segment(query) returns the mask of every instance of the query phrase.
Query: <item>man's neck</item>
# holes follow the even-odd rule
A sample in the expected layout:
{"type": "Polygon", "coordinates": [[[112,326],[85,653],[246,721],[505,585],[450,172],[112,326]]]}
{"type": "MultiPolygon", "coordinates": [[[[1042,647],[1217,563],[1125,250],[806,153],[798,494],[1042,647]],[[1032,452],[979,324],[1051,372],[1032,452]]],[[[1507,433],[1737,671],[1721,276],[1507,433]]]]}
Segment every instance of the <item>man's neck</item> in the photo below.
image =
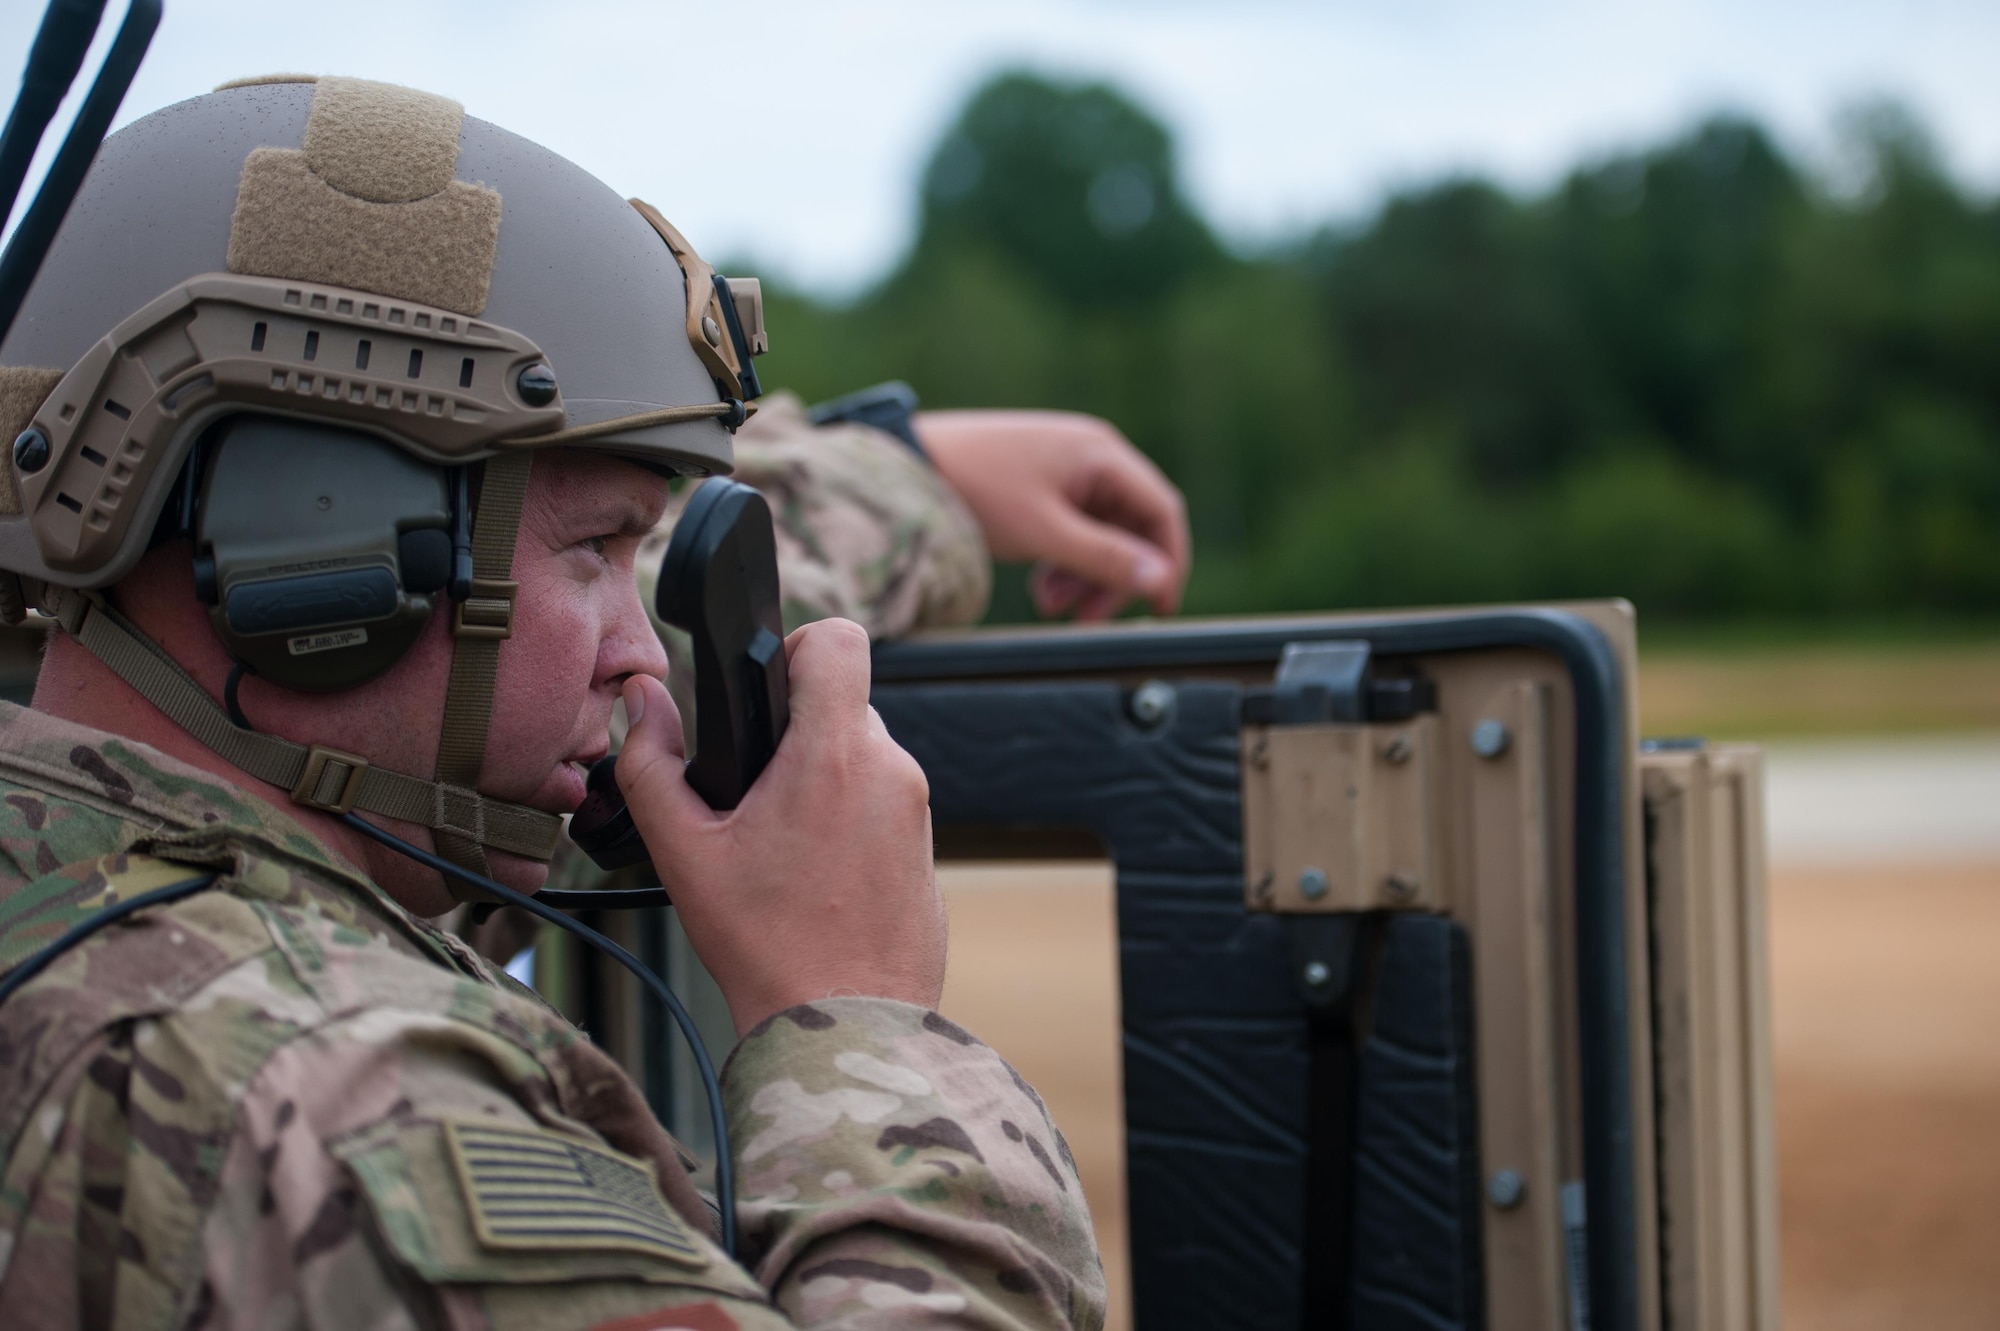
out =
{"type": "Polygon", "coordinates": [[[144,744],[186,764],[210,774],[282,810],[346,865],[374,881],[413,913],[440,914],[439,904],[430,893],[412,892],[397,880],[405,878],[407,861],[323,811],[294,803],[286,790],[255,778],[221,757],[187,733],[89,651],[57,629],[51,632],[31,704],[35,710],[144,744]]]}

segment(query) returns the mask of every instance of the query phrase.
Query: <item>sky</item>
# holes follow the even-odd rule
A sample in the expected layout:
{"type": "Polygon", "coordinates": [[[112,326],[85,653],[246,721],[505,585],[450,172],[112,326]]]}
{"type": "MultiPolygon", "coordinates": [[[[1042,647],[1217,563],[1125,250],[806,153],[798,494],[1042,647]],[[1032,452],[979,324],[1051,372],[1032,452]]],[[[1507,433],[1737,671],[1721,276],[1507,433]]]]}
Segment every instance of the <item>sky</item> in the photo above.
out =
{"type": "MultiPolygon", "coordinates": [[[[1523,190],[1544,186],[1581,160],[1658,141],[1716,110],[1751,113],[1807,159],[1831,163],[1838,114],[1873,97],[1899,98],[1931,127],[1954,174],[1982,193],[2000,192],[2000,4],[1989,0],[1505,0],[1321,0],[764,0],[752,6],[721,0],[166,0],[166,19],[117,123],[245,75],[280,71],[346,74],[408,84],[457,98],[470,112],[551,146],[626,193],[654,201],[703,253],[834,296],[857,291],[889,269],[911,239],[917,176],[945,124],[982,78],[1008,67],[1114,81],[1175,131],[1188,194],[1233,243],[1250,248],[1365,215],[1390,191],[1454,173],[1477,172],[1523,190]]],[[[20,69],[40,0],[3,0],[0,70],[20,69]]]]}

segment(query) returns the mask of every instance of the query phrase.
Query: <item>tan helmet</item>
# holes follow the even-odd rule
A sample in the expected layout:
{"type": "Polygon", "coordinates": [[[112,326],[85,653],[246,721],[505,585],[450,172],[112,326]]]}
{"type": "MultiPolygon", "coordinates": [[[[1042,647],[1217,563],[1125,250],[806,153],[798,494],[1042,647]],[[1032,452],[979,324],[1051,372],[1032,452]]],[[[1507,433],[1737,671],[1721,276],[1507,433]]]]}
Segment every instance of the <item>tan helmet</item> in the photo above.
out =
{"type": "Polygon", "coordinates": [[[305,805],[340,812],[358,808],[431,826],[442,855],[484,872],[482,845],[547,859],[560,826],[555,817],[478,795],[496,653],[512,626],[511,559],[530,452],[558,445],[614,452],[675,474],[706,475],[731,469],[730,435],[758,391],[751,357],[765,348],[757,283],[721,279],[654,208],[619,197],[575,164],[426,93],[361,80],[286,76],[233,85],[149,115],[106,140],[0,354],[0,438],[14,445],[0,476],[0,618],[37,604],[198,739],[305,805]],[[344,688],[394,663],[444,593],[454,602],[455,655],[438,768],[430,780],[243,728],[95,593],[126,575],[161,533],[195,540],[197,587],[233,657],[293,688],[344,688]],[[267,491],[295,476],[355,477],[402,498],[402,511],[344,531],[309,559],[280,547],[314,522],[295,518],[276,493],[268,516],[243,491],[203,509],[220,472],[253,466],[267,491]],[[237,425],[245,419],[271,423],[254,442],[237,425]]]}

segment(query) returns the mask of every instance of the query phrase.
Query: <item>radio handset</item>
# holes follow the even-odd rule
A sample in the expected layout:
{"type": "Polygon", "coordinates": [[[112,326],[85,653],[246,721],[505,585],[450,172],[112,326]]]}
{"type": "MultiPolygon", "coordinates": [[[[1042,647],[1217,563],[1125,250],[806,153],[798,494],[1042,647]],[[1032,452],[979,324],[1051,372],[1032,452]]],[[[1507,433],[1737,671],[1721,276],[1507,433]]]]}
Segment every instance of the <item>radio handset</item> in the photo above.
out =
{"type": "MultiPolygon", "coordinates": [[[[768,503],[755,488],[717,477],[701,484],[679,519],[662,562],[655,594],[658,618],[690,634],[695,668],[694,756],[687,763],[688,782],[714,810],[735,809],[774,752],[789,721],[788,674],[783,639],[773,523],[768,503]]],[[[616,783],[614,754],[595,763],[588,774],[586,798],[570,821],[569,836],[601,867],[610,871],[643,862],[650,858],[616,783]]]]}

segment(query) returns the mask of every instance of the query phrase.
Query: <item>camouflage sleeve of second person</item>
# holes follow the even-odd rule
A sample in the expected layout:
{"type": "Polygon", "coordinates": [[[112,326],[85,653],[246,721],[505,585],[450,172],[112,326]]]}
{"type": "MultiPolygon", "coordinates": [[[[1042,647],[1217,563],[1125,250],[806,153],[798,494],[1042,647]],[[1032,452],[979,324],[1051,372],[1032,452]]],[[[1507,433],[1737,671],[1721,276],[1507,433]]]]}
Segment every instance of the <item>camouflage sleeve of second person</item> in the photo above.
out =
{"type": "MultiPolygon", "coordinates": [[[[771,503],[775,521],[785,629],[830,616],[862,623],[874,639],[893,638],[917,629],[971,625],[984,613],[991,586],[991,564],[979,526],[960,499],[932,468],[892,436],[859,423],[813,426],[796,396],[778,392],[736,433],[736,479],[759,489],[771,503]]],[[[642,595],[651,608],[657,570],[678,513],[694,490],[684,490],[638,556],[642,595]]]]}

